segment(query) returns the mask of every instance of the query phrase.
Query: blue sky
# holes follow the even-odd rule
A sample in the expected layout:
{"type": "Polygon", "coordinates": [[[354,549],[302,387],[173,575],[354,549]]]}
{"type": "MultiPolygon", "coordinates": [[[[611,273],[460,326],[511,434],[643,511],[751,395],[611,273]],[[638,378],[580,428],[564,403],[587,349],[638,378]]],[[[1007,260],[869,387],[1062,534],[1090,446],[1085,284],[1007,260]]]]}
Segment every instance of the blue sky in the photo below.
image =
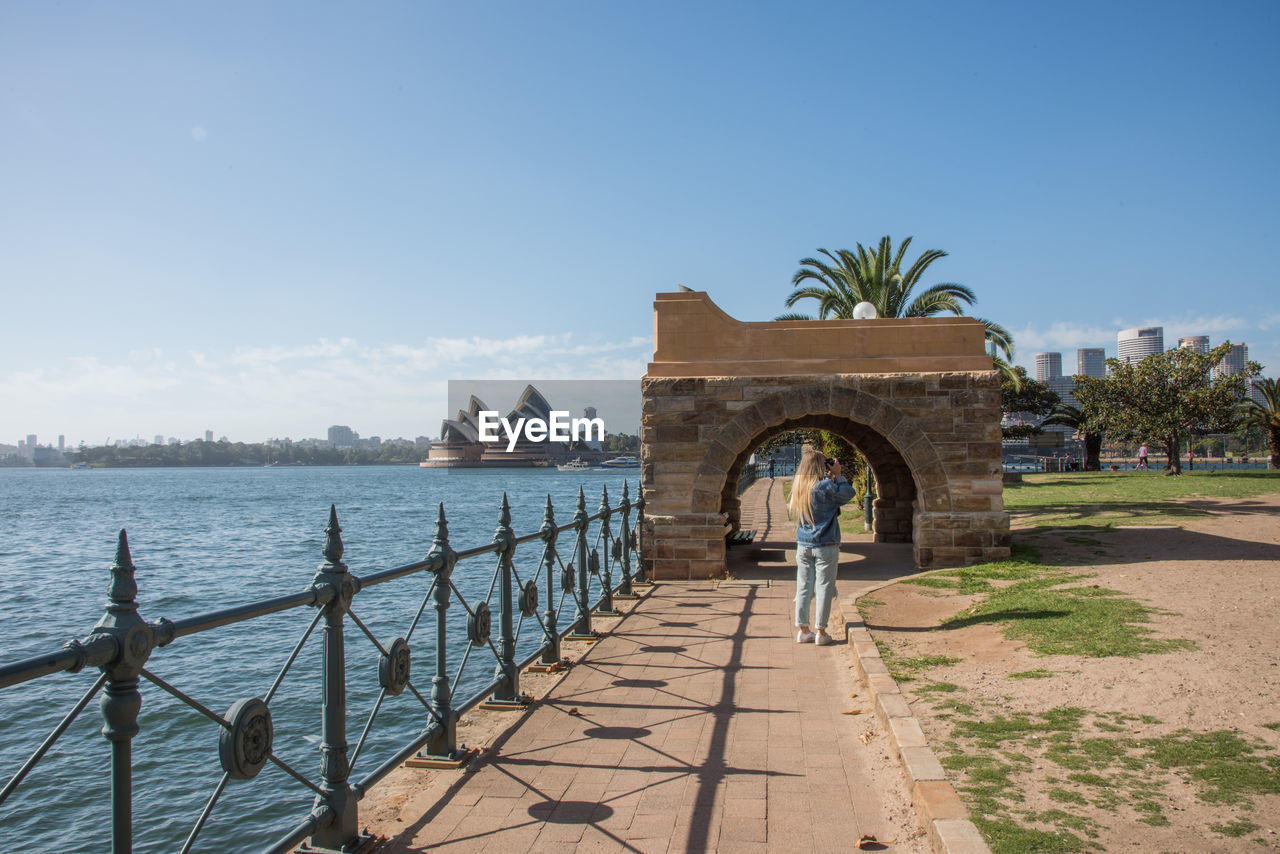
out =
{"type": "Polygon", "coordinates": [[[927,281],[962,281],[979,294],[974,311],[1013,331],[1023,365],[1039,351],[1105,346],[1113,356],[1118,328],[1163,324],[1168,345],[1187,333],[1245,342],[1270,377],[1280,371],[1280,315],[1274,268],[1280,190],[1280,7],[1271,0],[1225,4],[671,3],[3,3],[0,17],[0,443],[37,432],[41,441],[217,434],[240,440],[321,435],[334,422],[386,437],[438,433],[449,378],[638,378],[652,353],[652,294],[683,284],[704,291],[736,318],[761,321],[779,314],[801,257],[890,236],[948,252],[927,281]]]}

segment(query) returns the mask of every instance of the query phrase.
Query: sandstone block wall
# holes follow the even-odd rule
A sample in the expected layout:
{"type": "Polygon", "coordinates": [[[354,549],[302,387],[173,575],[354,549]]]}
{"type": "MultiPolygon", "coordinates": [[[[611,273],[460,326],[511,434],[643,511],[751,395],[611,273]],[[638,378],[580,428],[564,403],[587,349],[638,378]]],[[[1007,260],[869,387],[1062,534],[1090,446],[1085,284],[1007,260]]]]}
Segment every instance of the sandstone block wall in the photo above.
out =
{"type": "Polygon", "coordinates": [[[798,427],[824,428],[841,434],[868,456],[877,482],[874,529],[877,541],[911,541],[920,568],[960,566],[1009,556],[1009,521],[1002,502],[999,375],[990,369],[978,371],[716,377],[647,377],[643,382],[643,484],[649,530],[648,570],[658,579],[710,578],[724,573],[724,527],[738,525],[737,478],[751,451],[772,435],[798,427]]]}

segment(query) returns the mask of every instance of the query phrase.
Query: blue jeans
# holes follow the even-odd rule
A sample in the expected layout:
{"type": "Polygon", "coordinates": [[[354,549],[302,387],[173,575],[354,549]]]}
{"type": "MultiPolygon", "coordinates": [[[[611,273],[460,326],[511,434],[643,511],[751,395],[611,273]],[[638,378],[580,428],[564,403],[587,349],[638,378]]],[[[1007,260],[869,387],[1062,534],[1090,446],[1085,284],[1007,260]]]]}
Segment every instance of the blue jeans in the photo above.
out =
{"type": "Polygon", "coordinates": [[[835,586],[839,551],[839,543],[820,546],[810,546],[798,545],[796,553],[797,567],[797,588],[795,621],[797,626],[813,625],[820,629],[826,628],[831,608],[836,592],[835,586]],[[816,619],[812,624],[809,619],[810,606],[815,597],[815,585],[817,602],[816,619]]]}

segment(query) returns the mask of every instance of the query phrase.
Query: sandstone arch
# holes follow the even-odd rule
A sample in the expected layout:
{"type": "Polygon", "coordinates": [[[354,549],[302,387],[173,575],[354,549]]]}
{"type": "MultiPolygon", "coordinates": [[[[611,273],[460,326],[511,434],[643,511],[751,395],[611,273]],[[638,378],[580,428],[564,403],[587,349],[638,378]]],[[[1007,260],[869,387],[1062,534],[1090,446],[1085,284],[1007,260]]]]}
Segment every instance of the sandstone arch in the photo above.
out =
{"type": "Polygon", "coordinates": [[[655,356],[643,384],[643,482],[651,525],[650,568],[656,578],[714,577],[724,571],[724,525],[737,522],[736,483],[749,452],[774,433],[800,426],[826,428],[844,436],[868,456],[878,483],[874,529],[877,542],[913,542],[917,564],[923,568],[960,565],[1005,557],[1009,554],[1008,518],[1002,507],[999,378],[983,348],[983,326],[970,318],[940,318],[742,323],[726,315],[702,292],[659,294],[655,303],[655,356]]]}

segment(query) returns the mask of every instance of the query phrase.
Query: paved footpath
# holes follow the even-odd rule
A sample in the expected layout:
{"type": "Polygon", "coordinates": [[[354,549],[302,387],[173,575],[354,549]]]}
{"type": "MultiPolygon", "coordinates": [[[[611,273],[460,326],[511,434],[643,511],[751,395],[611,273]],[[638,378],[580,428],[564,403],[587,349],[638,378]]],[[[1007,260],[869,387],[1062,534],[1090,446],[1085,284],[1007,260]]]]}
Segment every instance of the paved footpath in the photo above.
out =
{"type": "Polygon", "coordinates": [[[795,583],[781,540],[774,542],[762,520],[770,514],[779,538],[780,482],[761,481],[744,502],[744,515],[763,535],[765,549],[734,548],[737,579],[720,583],[659,583],[594,646],[566,644],[566,654],[580,658],[560,683],[385,850],[396,851],[797,851],[855,850],[862,834],[899,842],[879,850],[925,851],[902,787],[883,784],[901,772],[885,764],[883,735],[865,744],[859,737],[877,725],[851,667],[850,651],[844,643],[823,648],[795,643],[791,619],[795,583]]]}

